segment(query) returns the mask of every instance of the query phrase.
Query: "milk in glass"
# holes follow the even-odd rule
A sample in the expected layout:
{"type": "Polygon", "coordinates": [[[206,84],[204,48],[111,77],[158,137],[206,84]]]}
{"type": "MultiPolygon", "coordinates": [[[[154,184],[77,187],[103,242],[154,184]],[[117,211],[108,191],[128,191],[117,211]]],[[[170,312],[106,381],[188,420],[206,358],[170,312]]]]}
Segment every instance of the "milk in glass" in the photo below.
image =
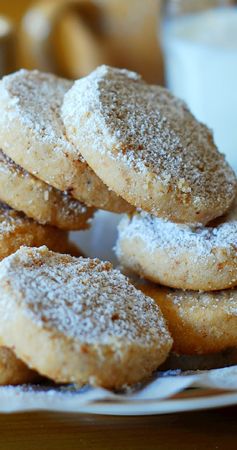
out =
{"type": "Polygon", "coordinates": [[[174,94],[184,99],[196,117],[201,121],[207,124],[214,132],[214,137],[220,151],[225,153],[229,161],[237,172],[237,7],[219,8],[168,19],[164,21],[162,33],[162,43],[165,55],[167,85],[174,94]]]}

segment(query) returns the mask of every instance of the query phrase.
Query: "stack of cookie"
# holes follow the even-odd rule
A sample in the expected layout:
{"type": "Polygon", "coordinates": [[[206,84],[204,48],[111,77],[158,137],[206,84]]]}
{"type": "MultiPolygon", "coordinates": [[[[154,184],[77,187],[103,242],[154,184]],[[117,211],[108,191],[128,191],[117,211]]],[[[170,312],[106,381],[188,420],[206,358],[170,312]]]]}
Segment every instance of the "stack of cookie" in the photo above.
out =
{"type": "Polygon", "coordinates": [[[87,77],[72,83],[48,74],[23,70],[4,78],[0,84],[0,149],[0,199],[15,210],[3,206],[3,215],[16,217],[20,228],[12,232],[11,244],[7,244],[6,225],[3,220],[3,243],[7,249],[3,256],[13,253],[0,263],[0,343],[8,348],[0,347],[0,364],[3,350],[9,360],[8,382],[35,378],[39,373],[58,382],[87,383],[115,388],[142,380],[166,360],[172,346],[177,353],[209,353],[235,346],[235,290],[229,288],[236,285],[236,230],[235,211],[236,179],[234,173],[215,146],[210,131],[195,119],[184,104],[163,88],[146,84],[137,73],[101,66],[87,77]],[[84,229],[96,208],[126,214],[119,227],[117,254],[124,267],[157,284],[144,283],[142,288],[153,300],[132,285],[127,278],[108,263],[51,252],[47,247],[33,248],[43,243],[54,249],[51,239],[59,246],[65,244],[67,230],[84,229]],[[34,231],[34,226],[43,233],[50,232],[48,240],[34,231]],[[22,243],[29,246],[15,251],[22,243]],[[218,293],[206,292],[217,289],[218,293]]]}
{"type": "Polygon", "coordinates": [[[208,354],[222,351],[237,346],[236,319],[237,294],[234,288],[237,284],[237,225],[236,180],[235,174],[215,146],[210,130],[194,118],[185,104],[163,88],[146,84],[136,73],[101,66],[89,76],[76,82],[64,99],[62,114],[68,137],[74,145],[80,145],[80,151],[90,166],[107,185],[136,208],[136,213],[123,218],[120,224],[116,252],[122,266],[156,284],[143,286],[144,291],[155,299],[165,317],[174,340],[173,350],[179,354],[208,354]]]}
{"type": "Polygon", "coordinates": [[[113,269],[109,263],[50,252],[47,247],[62,253],[75,252],[67,240],[67,231],[85,229],[96,208],[117,212],[132,212],[134,207],[110,190],[93,171],[80,154],[79,144],[75,146],[68,140],[60,114],[60,110],[65,94],[73,84],[69,81],[60,79],[52,75],[22,70],[3,79],[0,84],[1,113],[0,119],[0,199],[3,203],[0,216],[1,223],[0,274],[0,384],[15,384],[39,379],[40,374],[62,383],[76,382],[115,387],[134,383],[148,376],[167,358],[173,342],[161,312],[155,303],[133,287],[123,275],[113,269]]]}
{"type": "Polygon", "coordinates": [[[131,211],[132,207],[125,201],[117,196],[106,187],[67,140],[60,115],[60,109],[65,92],[71,87],[72,83],[58,78],[52,75],[22,70],[3,78],[0,85],[0,98],[1,102],[0,113],[0,161],[0,201],[4,203],[0,205],[0,215],[2,248],[0,250],[0,259],[15,251],[20,245],[37,246],[45,244],[51,249],[61,252],[75,252],[67,238],[67,231],[74,230],[81,230],[87,228],[96,208],[108,209],[116,212],[131,211]]]}

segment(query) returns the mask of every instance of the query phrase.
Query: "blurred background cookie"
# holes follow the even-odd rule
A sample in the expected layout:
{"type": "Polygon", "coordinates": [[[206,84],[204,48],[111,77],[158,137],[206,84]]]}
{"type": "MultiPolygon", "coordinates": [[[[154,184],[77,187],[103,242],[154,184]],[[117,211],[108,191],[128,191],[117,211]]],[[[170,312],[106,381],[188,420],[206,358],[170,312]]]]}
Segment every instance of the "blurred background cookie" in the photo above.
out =
{"type": "Polygon", "coordinates": [[[161,51],[157,41],[157,25],[161,4],[160,0],[147,0],[145,4],[143,0],[104,0],[100,2],[92,0],[44,0],[32,3],[28,2],[31,7],[26,13],[20,29],[20,44],[21,66],[32,68],[37,67],[42,70],[54,72],[70,78],[76,78],[86,75],[98,65],[105,63],[117,66],[124,67],[139,71],[150,81],[162,82],[163,76],[161,51]]]}

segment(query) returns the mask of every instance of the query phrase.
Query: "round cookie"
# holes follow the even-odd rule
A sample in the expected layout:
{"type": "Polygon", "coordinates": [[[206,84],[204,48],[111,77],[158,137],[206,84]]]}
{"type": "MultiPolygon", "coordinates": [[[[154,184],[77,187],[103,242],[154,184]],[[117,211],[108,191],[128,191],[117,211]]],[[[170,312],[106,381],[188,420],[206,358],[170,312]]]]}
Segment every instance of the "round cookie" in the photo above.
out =
{"type": "Polygon", "coordinates": [[[104,184],[90,168],[81,155],[77,148],[70,144],[66,137],[63,123],[60,116],[60,108],[65,93],[72,86],[72,82],[57,77],[53,75],[34,71],[21,70],[3,78],[0,84],[0,146],[5,153],[24,169],[55,188],[69,193],[75,198],[87,205],[116,212],[130,211],[133,207],[107,188],[104,184]]]}
{"type": "Polygon", "coordinates": [[[157,216],[181,223],[206,223],[226,212],[234,198],[236,190],[236,178],[233,171],[215,146],[211,132],[207,127],[197,121],[189,111],[186,105],[162,87],[148,84],[137,74],[123,69],[117,69],[102,65],[88,76],[77,81],[65,95],[62,110],[62,116],[68,137],[74,145],[78,145],[82,154],[88,163],[101,179],[113,190],[133,205],[157,216]]]}
{"type": "Polygon", "coordinates": [[[0,150],[0,199],[15,210],[24,212],[27,216],[42,224],[49,224],[58,228],[66,230],[77,230],[89,228],[88,220],[92,217],[94,210],[74,199],[69,195],[50,186],[24,170],[16,164],[0,150]]]}
{"type": "Polygon", "coordinates": [[[23,245],[38,247],[46,244],[52,250],[64,253],[70,253],[71,249],[75,252],[75,249],[69,241],[68,243],[68,237],[66,232],[57,229],[53,227],[40,225],[31,219],[28,218],[22,213],[17,212],[13,210],[6,205],[0,203],[0,260],[15,252],[17,250],[23,245]]]}
{"type": "Polygon", "coordinates": [[[23,247],[0,263],[0,338],[4,345],[13,346],[16,354],[30,367],[58,382],[99,385],[109,388],[116,388],[138,382],[151,374],[167,357],[172,343],[164,320],[155,302],[134,288],[125,276],[113,269],[110,263],[94,259],[76,258],[51,252],[45,246],[37,249],[23,247]]]}
{"type": "Polygon", "coordinates": [[[237,286],[237,200],[233,208],[225,217],[207,226],[196,226],[181,225],[159,219],[146,213],[137,214],[130,218],[125,216],[121,221],[118,228],[118,238],[116,246],[116,254],[121,264],[126,268],[154,282],[171,287],[183,289],[211,291],[237,286]]]}
{"type": "Polygon", "coordinates": [[[216,353],[237,347],[237,289],[224,290],[215,292],[201,292],[174,290],[146,283],[139,286],[145,294],[154,299],[160,308],[167,322],[169,330],[174,340],[173,351],[179,354],[201,354],[216,353]]]}
{"type": "Polygon", "coordinates": [[[14,385],[23,384],[35,381],[37,381],[40,377],[38,373],[30,369],[20,360],[14,354],[11,349],[4,347],[0,347],[0,386],[9,385],[14,385]]]}

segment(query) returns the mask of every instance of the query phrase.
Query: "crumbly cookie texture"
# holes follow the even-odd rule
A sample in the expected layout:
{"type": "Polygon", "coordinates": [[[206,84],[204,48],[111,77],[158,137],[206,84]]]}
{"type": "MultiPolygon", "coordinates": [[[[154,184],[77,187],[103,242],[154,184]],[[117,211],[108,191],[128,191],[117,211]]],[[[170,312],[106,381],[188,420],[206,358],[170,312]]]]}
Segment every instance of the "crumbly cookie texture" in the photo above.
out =
{"type": "Polygon", "coordinates": [[[62,191],[66,191],[75,198],[89,206],[110,210],[116,212],[130,211],[134,208],[124,200],[108,189],[88,165],[81,155],[79,145],[75,147],[66,138],[64,126],[60,116],[60,109],[64,95],[72,85],[72,82],[53,75],[34,71],[21,70],[3,78],[0,83],[0,146],[10,158],[26,170],[48,184],[62,191]]]}
{"type": "Polygon", "coordinates": [[[137,214],[132,217],[124,216],[118,227],[119,232],[116,247],[116,252],[121,264],[126,268],[157,283],[175,288],[210,291],[229,288],[237,286],[237,199],[227,215],[207,226],[192,226],[181,224],[177,224],[157,218],[146,213],[137,214]]]}
{"type": "Polygon", "coordinates": [[[0,203],[0,260],[8,256],[18,250],[22,245],[38,247],[46,245],[52,250],[64,253],[71,253],[71,250],[76,253],[76,250],[68,240],[68,236],[66,232],[60,230],[50,226],[44,226],[39,224],[31,219],[27,218],[23,213],[17,212],[7,206],[7,205],[0,203]]]}
{"type": "Polygon", "coordinates": [[[14,385],[23,384],[40,380],[40,375],[36,372],[28,368],[22,361],[17,358],[11,349],[4,347],[0,347],[0,386],[9,385],[14,385]]]}
{"type": "Polygon", "coordinates": [[[121,273],[113,269],[110,263],[93,259],[75,258],[50,252],[45,246],[38,249],[22,247],[21,249],[0,263],[0,337],[5,345],[14,346],[15,352],[23,361],[43,374],[59,382],[75,382],[79,384],[89,383],[114,388],[140,381],[151,374],[166,358],[172,345],[172,341],[161,313],[155,302],[134,288],[121,273]]]}
{"type": "Polygon", "coordinates": [[[89,220],[93,215],[94,209],[88,207],[77,200],[73,199],[69,194],[58,190],[38,179],[26,171],[16,164],[0,150],[0,199],[11,207],[18,211],[24,212],[27,216],[42,224],[48,224],[66,230],[77,230],[89,228],[89,220]]]}
{"type": "Polygon", "coordinates": [[[139,286],[144,293],[154,299],[161,309],[167,321],[168,327],[172,336],[174,341],[173,350],[179,354],[184,354],[188,355],[216,353],[237,347],[237,290],[233,289],[223,290],[215,292],[205,292],[185,291],[166,288],[151,284],[144,283],[139,286]]]}
{"type": "Polygon", "coordinates": [[[133,205],[157,216],[181,223],[206,223],[226,212],[233,200],[236,192],[236,178],[232,170],[215,146],[211,132],[207,127],[197,121],[184,103],[162,87],[148,84],[136,73],[101,65],[88,76],[77,81],[65,95],[62,110],[62,116],[68,137],[74,145],[80,145],[80,151],[88,163],[103,181],[112,189],[133,205]]]}

